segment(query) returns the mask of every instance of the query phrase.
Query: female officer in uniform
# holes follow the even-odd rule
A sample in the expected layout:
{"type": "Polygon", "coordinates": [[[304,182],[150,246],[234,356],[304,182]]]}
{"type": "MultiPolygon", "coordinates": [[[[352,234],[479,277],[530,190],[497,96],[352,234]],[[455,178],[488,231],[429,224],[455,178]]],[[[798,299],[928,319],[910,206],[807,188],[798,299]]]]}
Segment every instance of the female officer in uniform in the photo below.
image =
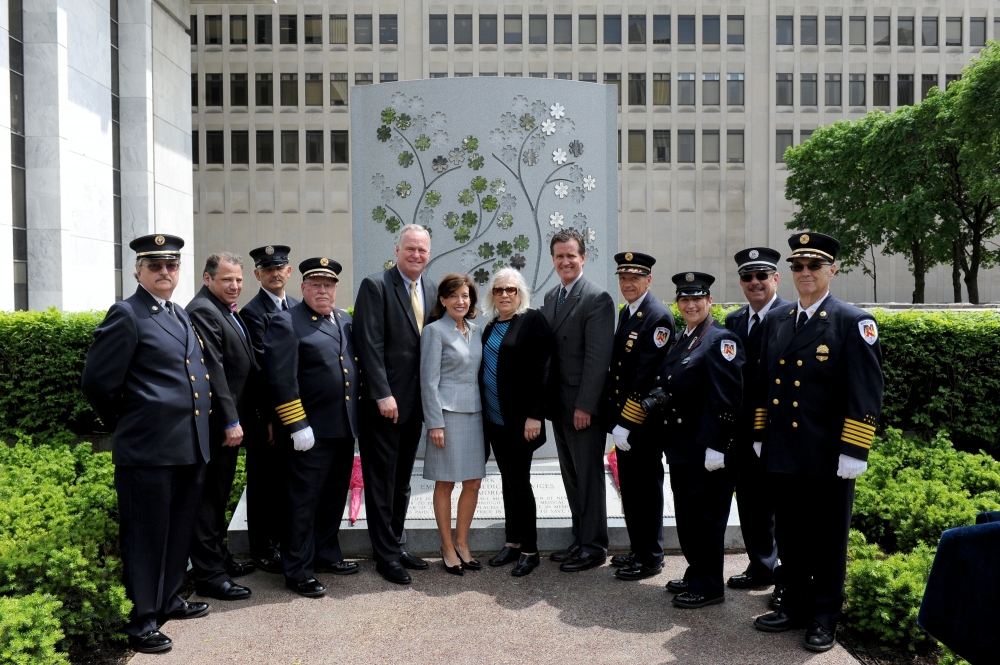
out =
{"type": "Polygon", "coordinates": [[[655,427],[662,428],[675,509],[678,538],[688,566],[684,579],[671,581],[666,588],[676,594],[672,604],[682,608],[698,608],[724,601],[723,557],[725,531],[732,500],[732,487],[725,465],[725,454],[734,436],[742,399],[742,367],[745,357],[737,336],[723,327],[709,313],[713,301],[709,289],[716,278],[705,273],[688,272],[675,275],[672,279],[676,286],[676,302],[686,325],[657,372],[656,386],[663,388],[665,402],[650,415],[655,427]]]}

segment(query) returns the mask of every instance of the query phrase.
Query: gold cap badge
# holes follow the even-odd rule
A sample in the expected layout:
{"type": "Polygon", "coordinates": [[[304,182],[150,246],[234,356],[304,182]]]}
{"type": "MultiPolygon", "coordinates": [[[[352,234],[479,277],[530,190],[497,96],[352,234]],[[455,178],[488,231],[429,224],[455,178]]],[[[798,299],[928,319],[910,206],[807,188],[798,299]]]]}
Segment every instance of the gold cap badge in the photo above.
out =
{"type": "Polygon", "coordinates": [[[321,258],[319,262],[321,266],[326,267],[330,264],[328,259],[324,257],[325,258],[321,258]]]}
{"type": "Polygon", "coordinates": [[[810,238],[808,234],[802,234],[799,239],[800,244],[804,245],[809,243],[810,238]]]}
{"type": "Polygon", "coordinates": [[[626,261],[630,261],[633,259],[633,255],[631,252],[627,252],[624,257],[626,261]]]}
{"type": "Polygon", "coordinates": [[[161,246],[165,244],[165,237],[162,235],[158,235],[154,240],[155,244],[159,246],[161,246]]]}

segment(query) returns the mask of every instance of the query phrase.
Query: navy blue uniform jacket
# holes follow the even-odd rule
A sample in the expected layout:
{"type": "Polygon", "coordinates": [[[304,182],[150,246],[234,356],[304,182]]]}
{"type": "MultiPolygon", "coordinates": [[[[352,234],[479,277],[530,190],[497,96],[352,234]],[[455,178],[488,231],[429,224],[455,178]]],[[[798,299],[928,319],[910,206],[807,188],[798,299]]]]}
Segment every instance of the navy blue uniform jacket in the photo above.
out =
{"type": "MultiPolygon", "coordinates": [[[[263,368],[263,336],[271,319],[280,312],[276,307],[272,299],[264,289],[260,288],[256,296],[239,310],[239,315],[247,327],[258,365],[263,368]]],[[[288,310],[301,302],[286,293],[285,299],[288,310]]]]}

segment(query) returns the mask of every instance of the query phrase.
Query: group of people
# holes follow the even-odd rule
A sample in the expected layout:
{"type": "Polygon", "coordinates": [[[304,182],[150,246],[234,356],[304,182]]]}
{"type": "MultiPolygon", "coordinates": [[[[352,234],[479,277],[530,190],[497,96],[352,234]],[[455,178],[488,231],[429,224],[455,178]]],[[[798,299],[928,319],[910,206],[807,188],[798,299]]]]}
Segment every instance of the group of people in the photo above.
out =
{"type": "Polygon", "coordinates": [[[173,645],[158,628],[166,620],[203,616],[210,606],[179,597],[189,558],[198,596],[223,600],[247,599],[252,591],[232,580],[257,568],[284,576],[287,588],[310,598],[326,593],[316,574],[353,575],[360,566],[345,560],[337,539],[358,444],[363,474],[367,523],[377,572],[390,583],[406,584],[429,563],[407,551],[405,523],[418,444],[427,429],[423,477],[435,481],[433,501],[444,570],[455,575],[483,568],[469,549],[469,534],[490,453],[500,469],[506,524],[505,545],[486,563],[524,577],[541,564],[530,470],[533,452],[546,441],[545,419],[550,421],[572,519],[572,541],[549,557],[565,572],[581,572],[607,563],[608,547],[604,457],[609,433],[617,451],[621,498],[632,551],[611,558],[618,580],[641,580],[662,572],[665,453],[686,574],[666,585],[676,607],[691,609],[724,602],[724,537],[734,489],[750,565],[727,582],[732,589],[775,585],[771,612],[754,620],[761,631],[806,628],[805,647],[816,652],[832,648],[842,600],[854,480],[864,470],[883,395],[877,324],[868,314],[829,295],[839,243],[829,236],[806,232],[789,239],[797,304],[778,297],[778,251],[751,247],[736,254],[737,272],[748,303],[718,324],[711,315],[713,275],[691,271],[672,276],[683,327],[677,326],[669,308],[650,293],[655,258],[635,251],[616,254],[618,285],[626,303],[616,312],[615,298],[584,276],[585,238],[572,229],[555,233],[549,247],[558,282],[532,310],[532,294],[520,272],[510,267],[495,272],[481,294],[469,275],[449,274],[435,285],[424,273],[432,252],[427,229],[409,224],[398,232],[395,265],[361,281],[353,317],[335,306],[341,264],[323,256],[300,262],[302,302],[284,292],[292,271],[288,246],[270,245],[250,251],[260,292],[240,310],[244,260],[229,251],[207,257],[201,290],[184,309],[169,300],[177,284],[183,239],[161,234],[135,239],[137,293],[111,307],[88,354],[82,386],[103,424],[113,431],[124,582],[133,609],[126,630],[131,648],[153,654],[173,645]],[[226,509],[240,446],[246,447],[248,531],[252,561],[236,562],[224,545],[226,509]],[[462,484],[452,531],[455,483],[462,484]]]}

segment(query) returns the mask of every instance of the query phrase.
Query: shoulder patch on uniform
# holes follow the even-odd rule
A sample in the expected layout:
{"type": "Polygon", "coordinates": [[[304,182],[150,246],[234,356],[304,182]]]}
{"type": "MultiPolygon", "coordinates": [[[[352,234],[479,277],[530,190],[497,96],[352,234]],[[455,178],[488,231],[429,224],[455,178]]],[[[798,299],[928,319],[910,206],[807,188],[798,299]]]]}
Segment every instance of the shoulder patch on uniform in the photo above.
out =
{"type": "Polygon", "coordinates": [[[669,328],[665,327],[657,327],[654,331],[654,343],[657,348],[661,348],[667,344],[670,336],[669,328]]]}
{"type": "Polygon", "coordinates": [[[878,340],[878,331],[876,322],[871,319],[866,319],[858,322],[859,331],[864,341],[870,345],[872,345],[878,340]]]}
{"type": "Polygon", "coordinates": [[[737,355],[737,349],[735,341],[723,339],[720,344],[720,349],[723,357],[728,361],[732,361],[737,355]]]}

